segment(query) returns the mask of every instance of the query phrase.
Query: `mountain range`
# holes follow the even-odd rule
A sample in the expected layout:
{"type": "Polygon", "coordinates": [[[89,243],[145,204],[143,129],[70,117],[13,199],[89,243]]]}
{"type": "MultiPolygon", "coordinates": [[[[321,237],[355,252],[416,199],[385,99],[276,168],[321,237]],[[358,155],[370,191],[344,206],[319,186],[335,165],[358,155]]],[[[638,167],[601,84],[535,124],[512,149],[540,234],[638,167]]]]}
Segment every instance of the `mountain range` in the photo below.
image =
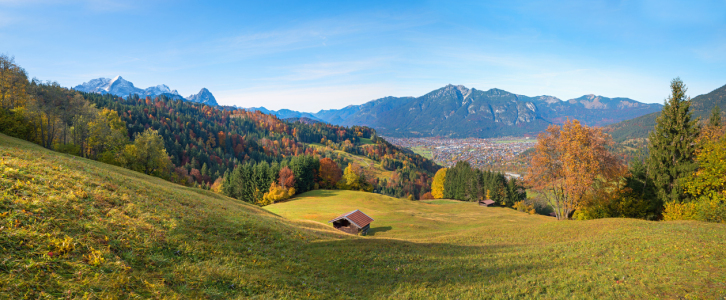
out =
{"type": "Polygon", "coordinates": [[[359,125],[372,127],[381,135],[396,137],[427,137],[436,136],[461,138],[466,137],[493,137],[513,135],[534,134],[542,131],[551,124],[560,124],[568,118],[577,119],[590,126],[602,126],[660,111],[662,104],[646,104],[627,98],[610,98],[593,95],[585,95],[581,97],[564,101],[552,96],[542,96],[530,97],[512,93],[499,89],[479,90],[458,85],[448,85],[419,97],[387,97],[371,101],[361,105],[352,105],[338,110],[322,110],[316,113],[299,112],[286,109],[275,111],[261,107],[248,109],[276,115],[281,119],[304,118],[326,122],[331,124],[348,126],[359,125]]]}
{"type": "Polygon", "coordinates": [[[143,89],[135,87],[133,83],[124,79],[120,75],[112,79],[106,78],[96,78],[72,88],[78,91],[91,93],[110,94],[116,95],[122,97],[126,97],[130,95],[136,94],[142,97],[153,97],[163,95],[167,96],[168,98],[184,100],[205,104],[212,106],[218,106],[216,100],[210,91],[203,87],[198,94],[191,95],[188,97],[183,97],[175,90],[171,90],[168,86],[163,84],[143,89]]]}
{"type": "MultiPolygon", "coordinates": [[[[655,112],[626,120],[607,126],[606,128],[616,141],[623,141],[633,139],[647,138],[651,130],[655,127],[657,118],[661,112],[655,112]]],[[[691,99],[690,110],[695,118],[699,117],[703,120],[709,118],[712,109],[716,106],[720,106],[722,118],[726,117],[726,111],[723,110],[726,108],[726,85],[723,86],[708,93],[697,96],[691,99]]]]}

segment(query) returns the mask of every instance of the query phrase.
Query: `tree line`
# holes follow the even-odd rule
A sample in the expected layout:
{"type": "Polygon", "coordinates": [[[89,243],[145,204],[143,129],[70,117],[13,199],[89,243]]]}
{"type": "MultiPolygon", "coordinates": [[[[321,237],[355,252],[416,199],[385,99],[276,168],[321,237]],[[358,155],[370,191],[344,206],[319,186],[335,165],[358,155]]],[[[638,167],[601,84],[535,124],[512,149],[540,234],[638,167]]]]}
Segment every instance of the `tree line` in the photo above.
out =
{"type": "Polygon", "coordinates": [[[508,207],[513,207],[519,202],[523,201],[527,198],[525,188],[522,183],[515,178],[507,179],[503,173],[472,168],[468,162],[464,161],[458,161],[454,167],[439,170],[435,175],[432,182],[432,190],[430,194],[427,198],[436,199],[453,199],[465,201],[479,201],[488,199],[495,201],[498,205],[508,207]]]}

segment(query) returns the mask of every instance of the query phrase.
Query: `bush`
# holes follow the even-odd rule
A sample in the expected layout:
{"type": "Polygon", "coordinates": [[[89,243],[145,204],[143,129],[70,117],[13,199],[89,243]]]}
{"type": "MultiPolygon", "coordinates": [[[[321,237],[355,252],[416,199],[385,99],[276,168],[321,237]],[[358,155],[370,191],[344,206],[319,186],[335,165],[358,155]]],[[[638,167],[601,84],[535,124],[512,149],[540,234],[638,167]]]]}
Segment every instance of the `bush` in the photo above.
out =
{"type": "Polygon", "coordinates": [[[696,202],[678,203],[674,202],[670,202],[665,204],[664,208],[663,217],[665,221],[674,220],[697,220],[698,210],[698,206],[696,202]]]}
{"type": "Polygon", "coordinates": [[[526,212],[530,214],[534,214],[537,212],[536,211],[533,205],[525,203],[525,201],[518,201],[514,203],[513,208],[521,212],[526,212]]]}
{"type": "Polygon", "coordinates": [[[22,110],[18,109],[10,111],[0,108],[0,132],[1,132],[10,136],[30,141],[33,141],[32,137],[33,131],[32,125],[28,122],[24,118],[22,110]]]}
{"type": "Polygon", "coordinates": [[[269,205],[280,201],[288,199],[294,195],[295,191],[294,187],[287,188],[287,189],[279,185],[275,182],[273,182],[268,192],[264,194],[261,200],[257,202],[258,205],[263,206],[269,205]]]}
{"type": "Polygon", "coordinates": [[[420,199],[422,200],[426,200],[435,199],[435,198],[432,194],[431,192],[426,192],[428,193],[423,194],[420,199]]]}
{"type": "Polygon", "coordinates": [[[725,197],[720,199],[718,198],[704,199],[702,198],[699,202],[698,219],[702,221],[714,222],[721,223],[726,223],[726,201],[725,197]]]}

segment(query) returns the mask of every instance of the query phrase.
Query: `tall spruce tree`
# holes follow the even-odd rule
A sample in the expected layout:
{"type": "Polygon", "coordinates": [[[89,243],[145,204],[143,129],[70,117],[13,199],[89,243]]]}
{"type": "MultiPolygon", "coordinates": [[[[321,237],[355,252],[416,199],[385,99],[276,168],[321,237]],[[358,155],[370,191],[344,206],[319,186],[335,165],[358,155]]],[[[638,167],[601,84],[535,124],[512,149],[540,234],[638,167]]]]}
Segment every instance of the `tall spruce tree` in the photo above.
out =
{"type": "Polygon", "coordinates": [[[680,78],[671,80],[671,94],[665,103],[660,115],[658,116],[655,128],[649,135],[649,145],[648,172],[654,183],[658,198],[665,203],[672,202],[687,202],[691,199],[684,191],[681,181],[690,176],[697,168],[695,161],[696,140],[699,133],[696,119],[693,119],[690,110],[690,98],[685,95],[687,88],[680,78]]]}
{"type": "Polygon", "coordinates": [[[721,111],[718,105],[715,105],[711,112],[711,115],[708,122],[709,126],[718,127],[722,126],[721,111]]]}

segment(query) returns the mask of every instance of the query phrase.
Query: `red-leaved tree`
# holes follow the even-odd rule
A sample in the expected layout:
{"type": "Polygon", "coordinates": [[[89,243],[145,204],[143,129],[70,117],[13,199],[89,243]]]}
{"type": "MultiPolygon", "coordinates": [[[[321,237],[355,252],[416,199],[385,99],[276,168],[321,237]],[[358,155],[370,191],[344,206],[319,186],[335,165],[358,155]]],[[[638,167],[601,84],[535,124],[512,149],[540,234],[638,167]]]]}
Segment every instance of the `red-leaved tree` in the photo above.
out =
{"type": "Polygon", "coordinates": [[[279,175],[279,184],[283,189],[287,189],[294,186],[295,182],[294,174],[292,170],[288,167],[285,167],[280,170],[279,175]]]}
{"type": "Polygon", "coordinates": [[[320,160],[320,164],[319,175],[321,179],[320,185],[324,188],[334,188],[337,182],[341,181],[342,175],[342,171],[336,162],[329,158],[324,158],[320,160]]]}

